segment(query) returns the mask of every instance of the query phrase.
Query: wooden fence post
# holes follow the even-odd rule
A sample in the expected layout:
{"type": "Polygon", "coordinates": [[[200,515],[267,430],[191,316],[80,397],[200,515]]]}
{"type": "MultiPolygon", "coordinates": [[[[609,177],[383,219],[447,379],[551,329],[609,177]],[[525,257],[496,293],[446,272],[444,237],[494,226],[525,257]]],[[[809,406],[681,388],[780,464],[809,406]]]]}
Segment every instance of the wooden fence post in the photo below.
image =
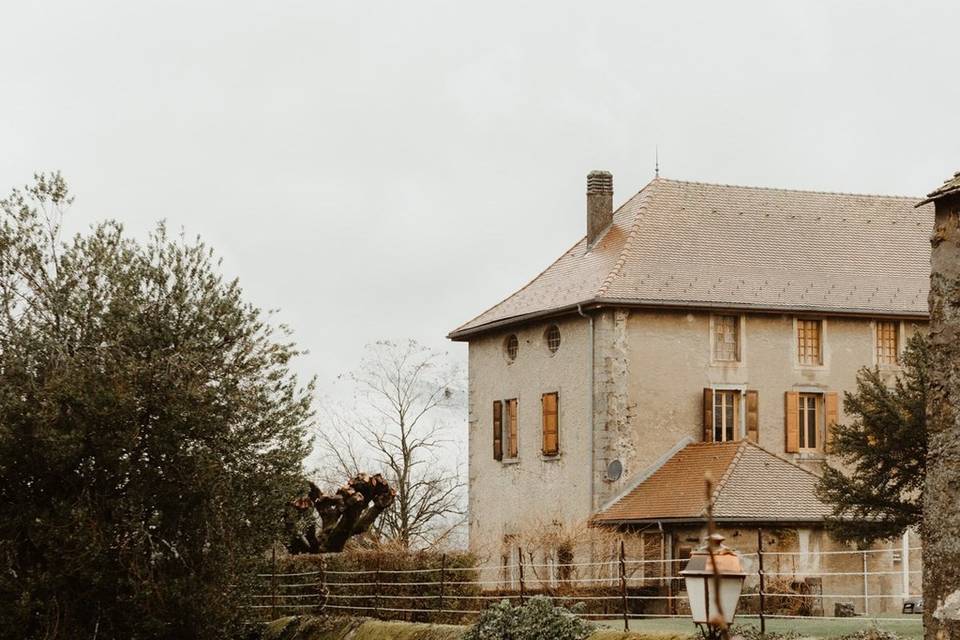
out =
{"type": "Polygon", "coordinates": [[[628,606],[626,582],[625,549],[624,540],[621,538],[619,548],[619,575],[621,592],[623,620],[625,632],[629,631],[628,606]]]}
{"type": "Polygon", "coordinates": [[[438,604],[439,613],[442,615],[444,607],[445,575],[446,555],[444,552],[441,557],[440,581],[439,590],[439,606],[438,604]]]}
{"type": "Polygon", "coordinates": [[[328,591],[326,583],[325,562],[325,557],[322,553],[319,557],[319,581],[318,590],[319,606],[321,609],[325,609],[327,600],[328,591]]]}
{"type": "Polygon", "coordinates": [[[523,555],[522,547],[518,547],[519,571],[519,596],[521,607],[524,603],[525,597],[524,570],[523,555]]]}
{"type": "Polygon", "coordinates": [[[759,582],[759,610],[760,628],[761,636],[765,636],[765,578],[763,560],[763,538],[762,529],[758,528],[757,531],[758,566],[759,582]]]}
{"type": "Polygon", "coordinates": [[[381,579],[381,561],[380,554],[378,553],[376,562],[375,577],[374,609],[374,616],[380,619],[380,601],[381,579]]]}
{"type": "Polygon", "coordinates": [[[271,582],[271,619],[277,619],[276,611],[277,605],[277,593],[278,589],[277,582],[277,569],[276,544],[272,544],[272,559],[271,582]]]}
{"type": "Polygon", "coordinates": [[[864,608],[864,615],[869,615],[869,598],[868,575],[868,571],[867,554],[865,550],[862,553],[863,576],[864,608]]]}

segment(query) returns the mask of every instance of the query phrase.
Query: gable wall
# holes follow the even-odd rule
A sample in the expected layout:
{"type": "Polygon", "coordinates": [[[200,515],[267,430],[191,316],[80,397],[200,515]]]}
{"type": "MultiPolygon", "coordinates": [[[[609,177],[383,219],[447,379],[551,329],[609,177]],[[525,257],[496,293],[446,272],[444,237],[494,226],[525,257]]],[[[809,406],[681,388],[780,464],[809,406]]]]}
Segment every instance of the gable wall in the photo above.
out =
{"type": "Polygon", "coordinates": [[[575,316],[481,336],[471,340],[469,346],[469,534],[471,549],[489,559],[491,564],[497,563],[504,536],[548,525],[556,520],[566,523],[585,522],[590,514],[589,457],[590,446],[589,413],[588,323],[586,319],[575,316]],[[519,455],[515,461],[494,461],[492,443],[493,401],[518,398],[519,455]],[[541,395],[548,392],[559,392],[559,431],[560,455],[554,459],[541,456],[541,395]],[[549,324],[557,324],[561,333],[561,343],[557,352],[551,356],[544,339],[544,333],[549,324]],[[508,362],[504,352],[504,341],[511,332],[518,336],[520,347],[516,361],[508,362]]]}

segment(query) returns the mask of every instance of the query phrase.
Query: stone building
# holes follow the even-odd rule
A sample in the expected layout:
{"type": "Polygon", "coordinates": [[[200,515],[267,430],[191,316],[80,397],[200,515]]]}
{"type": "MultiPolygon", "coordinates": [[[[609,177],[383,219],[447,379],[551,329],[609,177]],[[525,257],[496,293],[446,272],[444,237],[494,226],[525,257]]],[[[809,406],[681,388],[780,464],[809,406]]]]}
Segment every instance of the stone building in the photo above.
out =
{"type": "MultiPolygon", "coordinates": [[[[450,339],[469,342],[469,543],[493,568],[506,558],[512,540],[525,531],[578,522],[633,531],[663,559],[682,559],[704,532],[703,469],[713,467],[721,489],[715,497],[719,520],[737,547],[755,544],[757,528],[793,532],[783,537],[806,562],[819,562],[819,552],[839,548],[823,531],[825,508],[812,492],[817,472],[828,458],[832,424],[844,421],[842,392],[853,389],[858,368],[874,365],[895,374],[898,354],[911,334],[926,325],[932,206],[913,208],[919,199],[717,185],[656,178],[614,210],[612,175],[594,171],[587,178],[586,235],[523,288],[450,333],[450,339]]],[[[874,586],[917,593],[903,569],[912,559],[899,544],[889,546],[890,585],[874,586]]],[[[590,547],[576,550],[577,560],[589,560],[599,552],[590,547]]],[[[874,607],[898,608],[901,603],[860,600],[874,607]]]]}

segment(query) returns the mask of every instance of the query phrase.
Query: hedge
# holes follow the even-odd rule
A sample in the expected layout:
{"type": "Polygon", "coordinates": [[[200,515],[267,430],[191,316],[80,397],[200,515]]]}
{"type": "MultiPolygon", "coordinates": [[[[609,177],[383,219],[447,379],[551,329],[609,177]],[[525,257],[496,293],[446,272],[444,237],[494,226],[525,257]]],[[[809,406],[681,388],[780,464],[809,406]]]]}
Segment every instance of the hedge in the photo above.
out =
{"type": "MultiPolygon", "coordinates": [[[[358,549],[335,554],[286,556],[277,560],[277,571],[281,576],[276,586],[266,579],[261,582],[257,604],[262,605],[250,619],[268,620],[279,615],[318,614],[324,604],[329,615],[361,616],[417,622],[460,624],[470,621],[474,616],[470,611],[479,611],[502,599],[519,602],[520,591],[507,589],[484,589],[478,584],[479,572],[477,558],[469,553],[412,552],[358,549]],[[265,606],[276,601],[285,607],[276,609],[265,606]],[[285,597],[275,600],[269,595],[277,591],[285,597]],[[316,574],[298,578],[288,574],[316,574]]],[[[553,588],[527,588],[525,596],[546,595],[565,606],[583,602],[583,614],[622,615],[621,591],[618,586],[600,585],[580,586],[560,584],[553,588]]],[[[643,600],[636,597],[658,595],[658,587],[628,587],[630,614],[653,613],[662,600],[643,600]]]]}
{"type": "Polygon", "coordinates": [[[446,554],[431,552],[414,552],[359,549],[335,554],[287,556],[278,562],[278,572],[290,574],[318,571],[326,592],[326,604],[355,607],[351,609],[328,608],[330,614],[357,615],[380,613],[379,617],[418,622],[459,622],[464,616],[460,611],[477,609],[480,594],[478,562],[474,555],[462,552],[446,554]],[[391,609],[417,609],[421,612],[389,611],[391,609]],[[337,572],[359,572],[348,576],[337,572]],[[336,598],[337,594],[351,596],[347,598],[336,598]],[[441,575],[445,581],[441,590],[441,575]]]}

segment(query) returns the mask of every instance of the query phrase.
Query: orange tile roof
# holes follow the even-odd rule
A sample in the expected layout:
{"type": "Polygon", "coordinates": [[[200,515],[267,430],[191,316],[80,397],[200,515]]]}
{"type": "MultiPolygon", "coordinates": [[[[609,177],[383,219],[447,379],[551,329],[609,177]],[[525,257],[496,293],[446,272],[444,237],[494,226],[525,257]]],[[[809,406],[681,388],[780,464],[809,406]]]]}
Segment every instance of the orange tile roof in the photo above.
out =
{"type": "Polygon", "coordinates": [[[579,304],[713,307],[926,317],[933,206],[914,208],[919,198],[816,192],[707,184],[656,178],[616,210],[612,226],[589,252],[584,238],[520,290],[449,334],[455,339],[532,316],[573,309],[579,304]]]}
{"type": "Polygon", "coordinates": [[[600,524],[679,520],[704,520],[706,516],[705,472],[709,471],[714,479],[713,507],[715,519],[723,521],[779,522],[822,521],[831,509],[819,500],[815,493],[818,476],[748,441],[730,443],[690,443],[671,457],[643,481],[594,517],[593,522],[600,524]]]}

